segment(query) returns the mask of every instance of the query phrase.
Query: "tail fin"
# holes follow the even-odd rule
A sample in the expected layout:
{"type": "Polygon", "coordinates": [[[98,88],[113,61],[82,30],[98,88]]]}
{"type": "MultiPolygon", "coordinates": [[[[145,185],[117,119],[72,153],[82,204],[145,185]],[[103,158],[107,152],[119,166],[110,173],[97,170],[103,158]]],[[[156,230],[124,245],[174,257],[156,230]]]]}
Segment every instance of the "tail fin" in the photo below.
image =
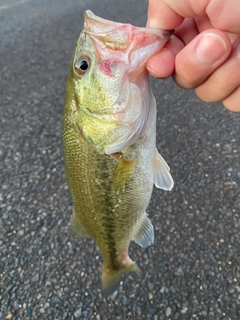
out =
{"type": "Polygon", "coordinates": [[[121,278],[124,273],[131,272],[141,273],[141,271],[138,267],[133,261],[131,264],[126,267],[117,270],[107,269],[103,264],[102,273],[102,287],[103,295],[106,296],[113,294],[118,288],[121,278]]]}

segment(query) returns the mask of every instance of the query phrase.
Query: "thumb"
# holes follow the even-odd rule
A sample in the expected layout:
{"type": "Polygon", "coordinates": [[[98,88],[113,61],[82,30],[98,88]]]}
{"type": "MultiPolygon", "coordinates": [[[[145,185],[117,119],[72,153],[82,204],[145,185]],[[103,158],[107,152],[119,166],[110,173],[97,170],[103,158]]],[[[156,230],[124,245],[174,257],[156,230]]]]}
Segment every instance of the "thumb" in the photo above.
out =
{"type": "Polygon", "coordinates": [[[214,29],[209,29],[201,33],[197,36],[189,43],[177,54],[175,62],[175,72],[174,79],[177,84],[181,87],[186,88],[194,88],[206,80],[207,77],[227,59],[231,51],[231,43],[228,37],[224,32],[214,29]]]}

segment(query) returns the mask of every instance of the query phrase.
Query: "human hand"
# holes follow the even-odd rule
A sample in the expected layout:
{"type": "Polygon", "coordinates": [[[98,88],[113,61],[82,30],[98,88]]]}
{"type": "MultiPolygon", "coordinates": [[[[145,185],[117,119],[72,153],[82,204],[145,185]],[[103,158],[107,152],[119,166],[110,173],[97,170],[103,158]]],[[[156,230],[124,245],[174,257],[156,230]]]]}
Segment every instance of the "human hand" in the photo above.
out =
{"type": "Polygon", "coordinates": [[[154,76],[158,78],[164,78],[172,75],[175,82],[181,87],[189,89],[194,88],[196,93],[201,100],[208,102],[222,101],[228,109],[236,112],[240,112],[240,9],[239,0],[210,0],[206,1],[184,0],[149,0],[148,17],[147,27],[166,29],[175,29],[175,33],[162,50],[148,61],[147,67],[149,72],[154,76]]]}

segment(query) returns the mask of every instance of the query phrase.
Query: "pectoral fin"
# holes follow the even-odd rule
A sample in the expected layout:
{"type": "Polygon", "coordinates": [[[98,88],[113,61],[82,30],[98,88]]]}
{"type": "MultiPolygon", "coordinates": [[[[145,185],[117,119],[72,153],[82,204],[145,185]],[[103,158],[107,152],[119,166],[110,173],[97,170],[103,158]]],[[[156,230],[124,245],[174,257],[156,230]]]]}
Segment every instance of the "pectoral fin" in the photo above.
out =
{"type": "Polygon", "coordinates": [[[91,237],[90,236],[87,231],[81,223],[77,217],[77,216],[74,209],[73,208],[73,212],[71,220],[71,231],[73,235],[74,236],[82,238],[89,237],[91,237]]]}
{"type": "Polygon", "coordinates": [[[117,193],[121,191],[124,191],[126,187],[131,180],[133,176],[134,171],[136,162],[136,159],[131,160],[127,160],[123,158],[125,157],[122,157],[119,159],[113,174],[112,183],[113,188],[117,190],[117,193]]]}
{"type": "Polygon", "coordinates": [[[146,212],[145,211],[143,218],[141,219],[136,227],[135,234],[133,238],[134,242],[141,246],[141,247],[145,248],[154,243],[154,231],[153,226],[150,220],[147,216],[146,212]]]}
{"type": "Polygon", "coordinates": [[[153,163],[153,181],[156,187],[165,190],[169,191],[173,188],[174,184],[174,182],[171,175],[169,171],[170,171],[169,167],[163,158],[156,149],[156,152],[153,163]]]}

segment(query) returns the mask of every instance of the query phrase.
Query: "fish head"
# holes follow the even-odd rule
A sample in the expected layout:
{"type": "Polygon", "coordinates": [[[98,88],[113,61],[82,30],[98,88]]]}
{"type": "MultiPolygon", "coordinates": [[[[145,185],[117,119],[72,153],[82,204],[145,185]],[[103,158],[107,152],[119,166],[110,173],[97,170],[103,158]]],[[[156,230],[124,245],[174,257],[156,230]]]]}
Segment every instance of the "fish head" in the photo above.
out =
{"type": "Polygon", "coordinates": [[[125,147],[133,144],[137,137],[141,135],[148,116],[148,107],[146,102],[149,91],[147,90],[148,74],[146,68],[146,63],[149,58],[160,50],[172,34],[171,32],[152,29],[135,27],[129,24],[125,24],[109,21],[96,16],[89,10],[85,12],[84,21],[84,27],[77,42],[72,63],[72,82],[74,87],[77,124],[83,135],[96,149],[100,153],[105,153],[109,154],[120,151],[125,147]]]}

